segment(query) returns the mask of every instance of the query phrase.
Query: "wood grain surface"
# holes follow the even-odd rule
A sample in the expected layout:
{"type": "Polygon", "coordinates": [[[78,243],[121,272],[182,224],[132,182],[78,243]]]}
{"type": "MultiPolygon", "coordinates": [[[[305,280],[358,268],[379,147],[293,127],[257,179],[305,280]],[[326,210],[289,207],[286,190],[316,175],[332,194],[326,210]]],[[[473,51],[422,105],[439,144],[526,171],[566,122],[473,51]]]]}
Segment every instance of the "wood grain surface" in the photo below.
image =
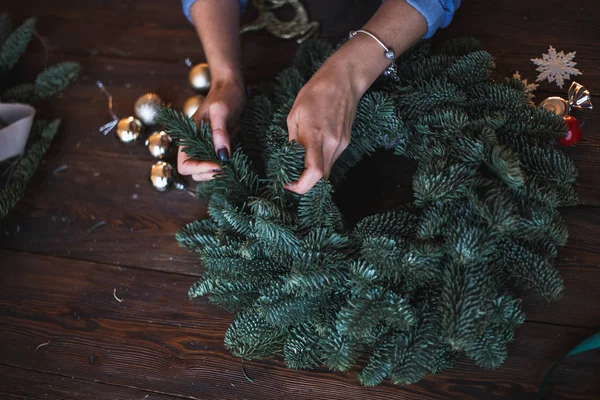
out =
{"type": "MultiPolygon", "coordinates": [[[[528,321],[518,330],[505,364],[495,371],[482,370],[466,359],[460,359],[455,369],[402,388],[387,382],[375,388],[361,387],[355,379],[355,372],[335,373],[323,368],[310,371],[288,370],[281,359],[244,363],[244,370],[254,383],[244,377],[241,362],[226,351],[222,340],[232,316],[202,299],[191,301],[187,296],[188,286],[204,272],[196,256],[177,246],[173,234],[186,223],[206,216],[206,204],[183,192],[157,193],[146,181],[152,158],[141,143],[126,145],[97,131],[108,119],[106,99],[94,84],[100,79],[114,95],[117,115],[131,115],[136,97],[153,90],[178,109],[193,92],[187,85],[186,56],[197,62],[205,59],[198,38],[181,12],[179,0],[137,0],[69,1],[20,0],[2,5],[17,21],[33,14],[38,17],[38,30],[48,44],[50,63],[72,59],[82,64],[81,78],[59,98],[39,106],[41,115],[64,118],[61,130],[19,205],[0,224],[0,399],[290,399],[533,399],[546,368],[580,341],[600,328],[600,114],[596,111],[580,115],[585,136],[579,145],[565,150],[581,170],[577,187],[581,204],[562,211],[571,235],[555,262],[565,282],[564,298],[552,304],[524,292],[522,302],[528,321]]],[[[576,78],[596,96],[600,91],[600,10],[596,0],[562,1],[475,0],[464,2],[450,27],[439,32],[435,40],[463,35],[474,35],[496,58],[499,77],[518,71],[531,82],[537,74],[530,58],[539,57],[551,45],[558,50],[577,51],[577,67],[585,74],[576,78]]],[[[349,222],[412,199],[411,180],[413,166],[381,150],[350,174],[351,183],[335,194],[349,222]]],[[[298,45],[258,32],[243,37],[243,68],[249,87],[270,78],[288,65],[298,45]]],[[[546,399],[600,399],[600,359],[595,351],[570,358],[558,368],[546,399]]],[[[320,22],[322,36],[335,42],[365,22],[379,4],[379,0],[305,0],[312,17],[320,22]]],[[[24,78],[33,76],[45,65],[41,43],[33,42],[20,70],[24,78]]],[[[566,90],[544,82],[535,94],[538,101],[550,95],[565,95],[566,90]]],[[[251,20],[254,12],[251,8],[243,18],[251,20]]]]}

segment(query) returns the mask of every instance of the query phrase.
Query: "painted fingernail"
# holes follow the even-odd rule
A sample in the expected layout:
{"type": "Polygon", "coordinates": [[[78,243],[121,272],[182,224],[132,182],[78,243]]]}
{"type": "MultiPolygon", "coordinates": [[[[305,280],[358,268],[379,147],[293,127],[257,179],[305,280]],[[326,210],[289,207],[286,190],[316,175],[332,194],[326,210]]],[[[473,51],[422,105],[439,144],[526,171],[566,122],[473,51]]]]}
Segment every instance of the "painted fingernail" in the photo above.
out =
{"type": "Polygon", "coordinates": [[[213,169],[212,172],[219,173],[222,171],[219,169],[213,169]]]}
{"type": "Polygon", "coordinates": [[[228,162],[230,158],[228,149],[225,147],[218,149],[217,151],[217,155],[219,159],[223,162],[228,162]]]}

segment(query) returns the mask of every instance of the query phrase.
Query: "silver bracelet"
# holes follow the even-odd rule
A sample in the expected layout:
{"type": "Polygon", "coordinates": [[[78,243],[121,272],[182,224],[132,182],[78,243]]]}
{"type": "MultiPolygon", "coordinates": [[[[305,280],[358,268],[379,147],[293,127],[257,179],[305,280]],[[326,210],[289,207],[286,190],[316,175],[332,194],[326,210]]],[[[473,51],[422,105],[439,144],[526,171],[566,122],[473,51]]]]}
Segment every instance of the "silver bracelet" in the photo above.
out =
{"type": "Polygon", "coordinates": [[[391,65],[383,71],[383,75],[390,78],[395,81],[398,81],[399,79],[397,72],[397,68],[395,64],[395,54],[393,50],[384,45],[382,41],[377,38],[376,36],[369,32],[361,29],[362,30],[351,31],[349,34],[349,39],[352,39],[356,34],[361,33],[365,34],[369,36],[373,39],[384,49],[384,53],[385,57],[391,61],[391,65]]]}

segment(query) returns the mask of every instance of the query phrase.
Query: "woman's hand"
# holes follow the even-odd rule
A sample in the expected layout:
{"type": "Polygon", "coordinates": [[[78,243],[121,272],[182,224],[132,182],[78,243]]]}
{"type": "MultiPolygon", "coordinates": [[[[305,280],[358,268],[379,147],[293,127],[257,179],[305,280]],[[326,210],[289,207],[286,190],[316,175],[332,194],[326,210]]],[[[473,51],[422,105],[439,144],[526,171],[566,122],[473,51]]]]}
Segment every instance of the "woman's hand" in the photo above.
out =
{"type": "Polygon", "coordinates": [[[286,188],[300,194],[306,193],[322,178],[327,179],[334,163],[350,143],[350,132],[355,117],[357,104],[362,94],[357,92],[351,83],[350,70],[333,58],[325,63],[305,85],[300,91],[288,116],[287,120],[289,139],[297,141],[305,147],[305,169],[298,181],[288,184],[286,188]]]}
{"type": "MultiPolygon", "coordinates": [[[[246,97],[243,82],[227,81],[214,83],[204,101],[193,116],[194,121],[198,124],[202,121],[209,121],[216,154],[221,161],[228,161],[231,154],[230,133],[236,126],[246,101],[246,97]]],[[[201,181],[210,180],[217,173],[221,171],[218,164],[204,160],[195,160],[188,157],[182,147],[178,149],[178,172],[183,175],[191,175],[195,181],[201,181]]]]}
{"type": "MultiPolygon", "coordinates": [[[[350,142],[350,132],[355,116],[357,104],[361,97],[377,78],[390,64],[381,46],[368,36],[360,34],[348,41],[330,57],[300,91],[289,115],[287,121],[290,140],[296,140],[306,148],[305,169],[298,181],[290,183],[285,188],[304,195],[322,178],[328,178],[332,166],[350,142]]],[[[398,55],[406,50],[427,32],[427,22],[421,14],[404,0],[385,0],[376,13],[363,28],[380,39],[398,55]]]]}
{"type": "MultiPolygon", "coordinates": [[[[197,124],[203,120],[210,123],[216,153],[222,161],[228,160],[231,154],[230,137],[231,131],[237,124],[246,100],[245,90],[240,65],[239,12],[239,1],[235,0],[226,1],[220,0],[196,0],[190,9],[190,14],[202,43],[204,51],[210,70],[212,85],[208,95],[193,117],[197,124]]],[[[178,154],[178,170],[180,174],[191,175],[195,181],[211,180],[215,173],[220,172],[218,164],[204,160],[192,160],[180,148],[178,154]]]]}

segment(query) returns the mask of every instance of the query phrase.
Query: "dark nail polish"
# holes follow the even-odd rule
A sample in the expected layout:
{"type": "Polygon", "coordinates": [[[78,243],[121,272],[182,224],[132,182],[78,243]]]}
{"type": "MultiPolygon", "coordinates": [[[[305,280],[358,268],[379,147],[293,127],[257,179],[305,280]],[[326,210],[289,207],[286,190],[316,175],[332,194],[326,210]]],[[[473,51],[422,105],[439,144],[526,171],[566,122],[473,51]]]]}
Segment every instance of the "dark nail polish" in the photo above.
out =
{"type": "Polygon", "coordinates": [[[230,158],[228,149],[225,147],[218,149],[217,151],[217,155],[219,159],[223,162],[228,162],[230,158]]]}
{"type": "Polygon", "coordinates": [[[213,169],[212,172],[219,173],[222,171],[219,169],[213,169]]]}

